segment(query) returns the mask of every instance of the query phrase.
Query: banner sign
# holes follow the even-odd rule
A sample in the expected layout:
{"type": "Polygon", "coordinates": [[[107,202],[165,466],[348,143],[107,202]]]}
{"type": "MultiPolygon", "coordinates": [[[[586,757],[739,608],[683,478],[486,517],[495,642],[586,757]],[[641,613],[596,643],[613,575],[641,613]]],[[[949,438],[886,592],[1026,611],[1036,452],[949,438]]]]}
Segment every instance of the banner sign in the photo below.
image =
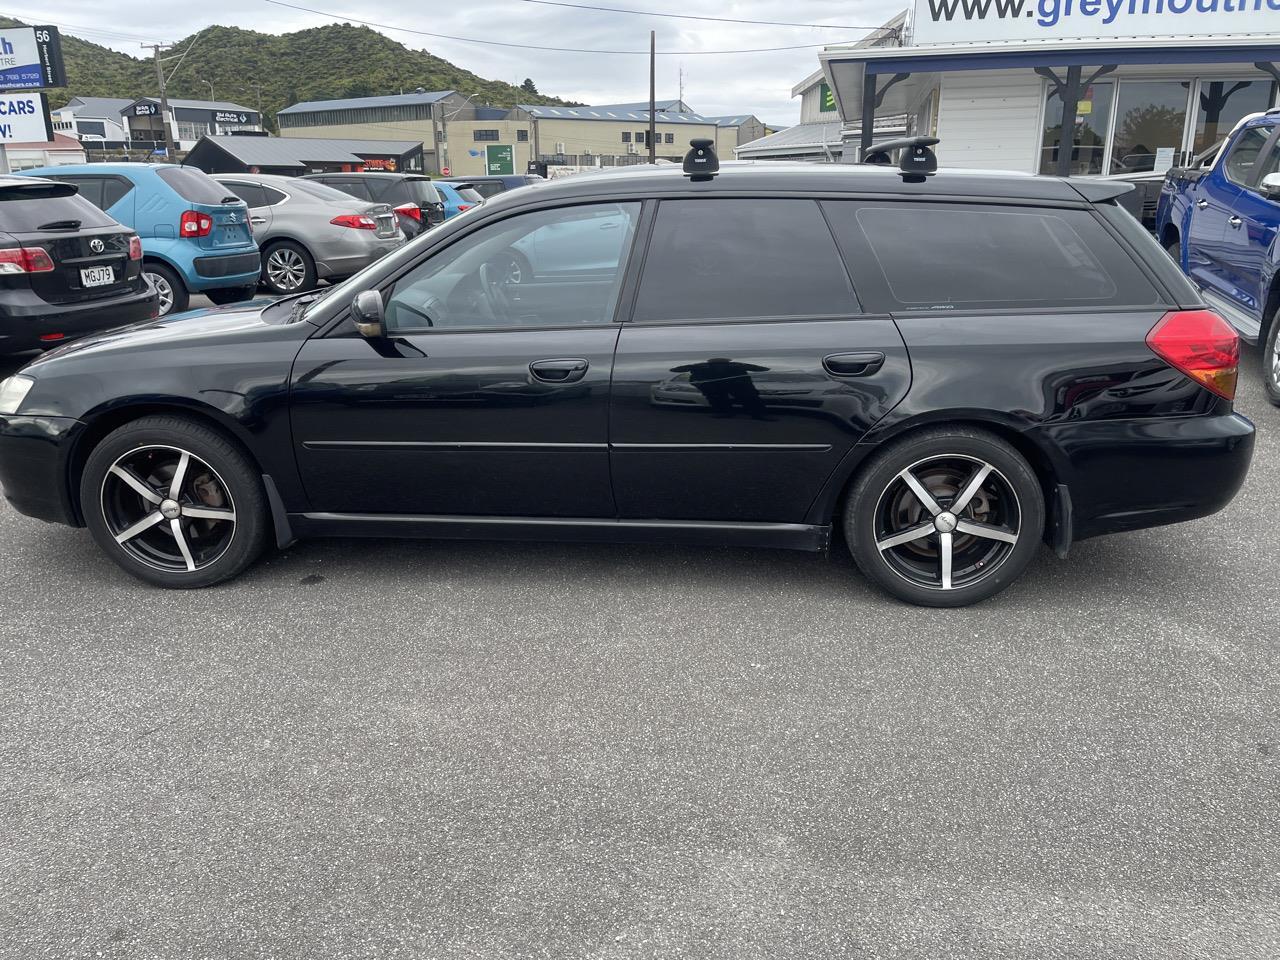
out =
{"type": "Polygon", "coordinates": [[[1280,0],[914,0],[912,42],[915,46],[939,44],[1020,40],[1105,39],[1136,37],[1211,37],[1219,35],[1280,33],[1280,0]]]}
{"type": "Polygon", "coordinates": [[[53,132],[46,94],[40,92],[10,92],[0,94],[0,144],[20,142],[49,142],[53,140],[53,132]]]}
{"type": "Polygon", "coordinates": [[[58,29],[52,26],[0,28],[0,90],[37,89],[66,86],[66,79],[58,29]]]}

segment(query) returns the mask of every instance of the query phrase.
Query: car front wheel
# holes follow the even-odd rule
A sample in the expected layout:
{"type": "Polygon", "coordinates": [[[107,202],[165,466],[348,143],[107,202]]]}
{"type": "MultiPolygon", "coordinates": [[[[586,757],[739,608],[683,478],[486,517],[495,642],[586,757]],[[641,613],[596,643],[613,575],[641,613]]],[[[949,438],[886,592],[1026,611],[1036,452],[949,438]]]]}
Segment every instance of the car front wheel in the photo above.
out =
{"type": "Polygon", "coordinates": [[[80,483],[81,504],[86,523],[99,546],[121,567],[142,580],[163,587],[189,588],[209,586],[239,574],[257,558],[266,543],[267,509],[258,473],[240,450],[220,434],[199,423],[178,417],[152,416],[129,423],[108,435],[90,454],[80,483]]]}
{"type": "Polygon", "coordinates": [[[1272,404],[1280,406],[1280,309],[1278,309],[1272,318],[1261,354],[1264,389],[1268,399],[1272,404]]]}
{"type": "Polygon", "coordinates": [[[922,606],[961,607],[993,596],[1017,579],[1037,552],[1044,528],[1044,499],[1039,482],[1024,457],[997,436],[975,429],[938,429],[916,433],[887,447],[862,471],[846,499],[844,533],[857,565],[868,578],[899,599],[922,606]]]}

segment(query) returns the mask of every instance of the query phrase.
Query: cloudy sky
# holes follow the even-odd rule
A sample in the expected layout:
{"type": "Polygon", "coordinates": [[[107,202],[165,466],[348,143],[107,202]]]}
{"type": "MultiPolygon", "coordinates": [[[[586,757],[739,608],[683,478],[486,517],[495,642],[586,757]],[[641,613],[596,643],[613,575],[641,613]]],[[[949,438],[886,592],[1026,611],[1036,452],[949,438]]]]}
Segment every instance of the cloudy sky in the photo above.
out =
{"type": "MultiPolygon", "coordinates": [[[[352,17],[441,34],[530,44],[591,49],[648,51],[648,30],[657,30],[659,51],[680,51],[684,54],[658,57],[657,97],[676,98],[683,67],[685,102],[708,115],[753,112],[767,122],[789,124],[798,121],[798,102],[790,97],[791,87],[816,69],[818,45],[857,39],[907,6],[896,0],[787,0],[572,0],[619,8],[721,17],[841,25],[841,29],[746,25],[598,12],[535,4],[522,0],[463,0],[458,4],[373,4],[344,0],[289,0],[333,15],[325,16],[276,6],[262,0],[221,0],[216,20],[202,13],[202,5],[157,3],[153,0],[54,0],[30,17],[60,26],[66,32],[138,56],[140,40],[173,41],[214,22],[278,34],[352,17]],[[704,55],[696,51],[766,48],[815,44],[807,49],[732,55],[704,55]]],[[[531,76],[541,92],[587,103],[622,102],[648,98],[646,56],[584,54],[505,48],[428,37],[384,28],[386,34],[410,47],[425,49],[484,77],[518,83],[531,76]]]]}

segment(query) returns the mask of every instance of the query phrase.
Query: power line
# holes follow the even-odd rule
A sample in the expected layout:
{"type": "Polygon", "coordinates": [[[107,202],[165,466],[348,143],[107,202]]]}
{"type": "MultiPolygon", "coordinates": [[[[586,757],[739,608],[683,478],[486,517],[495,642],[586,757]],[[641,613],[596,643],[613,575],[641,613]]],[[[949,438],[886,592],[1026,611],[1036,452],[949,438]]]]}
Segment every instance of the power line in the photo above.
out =
{"type": "MultiPolygon", "coordinates": [[[[501,47],[584,54],[629,55],[649,56],[649,50],[629,50],[574,48],[529,44],[456,36],[381,23],[316,9],[280,0],[262,0],[266,3],[323,16],[338,21],[344,21],[389,30],[460,42],[501,47]]],[[[657,51],[659,56],[683,56],[753,54],[818,48],[843,43],[852,43],[857,41],[848,40],[761,48],[718,50],[697,50],[657,51]]]]}
{"type": "Polygon", "coordinates": [[[801,23],[777,21],[688,15],[600,6],[567,2],[563,0],[523,0],[523,2],[576,9],[676,19],[759,25],[851,30],[876,30],[885,28],[878,26],[859,26],[840,24],[801,23]]]}

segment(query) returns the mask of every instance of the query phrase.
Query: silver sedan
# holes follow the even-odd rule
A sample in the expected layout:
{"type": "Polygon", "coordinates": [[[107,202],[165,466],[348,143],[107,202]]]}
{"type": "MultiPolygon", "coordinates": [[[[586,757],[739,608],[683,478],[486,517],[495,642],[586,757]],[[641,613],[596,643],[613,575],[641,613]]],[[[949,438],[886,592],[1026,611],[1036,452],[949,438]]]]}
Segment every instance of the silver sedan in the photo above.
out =
{"type": "Polygon", "coordinates": [[[255,237],[262,254],[261,284],[275,294],[295,293],[313,288],[322,279],[337,281],[353,274],[406,242],[391,206],[360,200],[321,183],[279,175],[247,174],[216,174],[215,179],[247,202],[255,237]]]}

